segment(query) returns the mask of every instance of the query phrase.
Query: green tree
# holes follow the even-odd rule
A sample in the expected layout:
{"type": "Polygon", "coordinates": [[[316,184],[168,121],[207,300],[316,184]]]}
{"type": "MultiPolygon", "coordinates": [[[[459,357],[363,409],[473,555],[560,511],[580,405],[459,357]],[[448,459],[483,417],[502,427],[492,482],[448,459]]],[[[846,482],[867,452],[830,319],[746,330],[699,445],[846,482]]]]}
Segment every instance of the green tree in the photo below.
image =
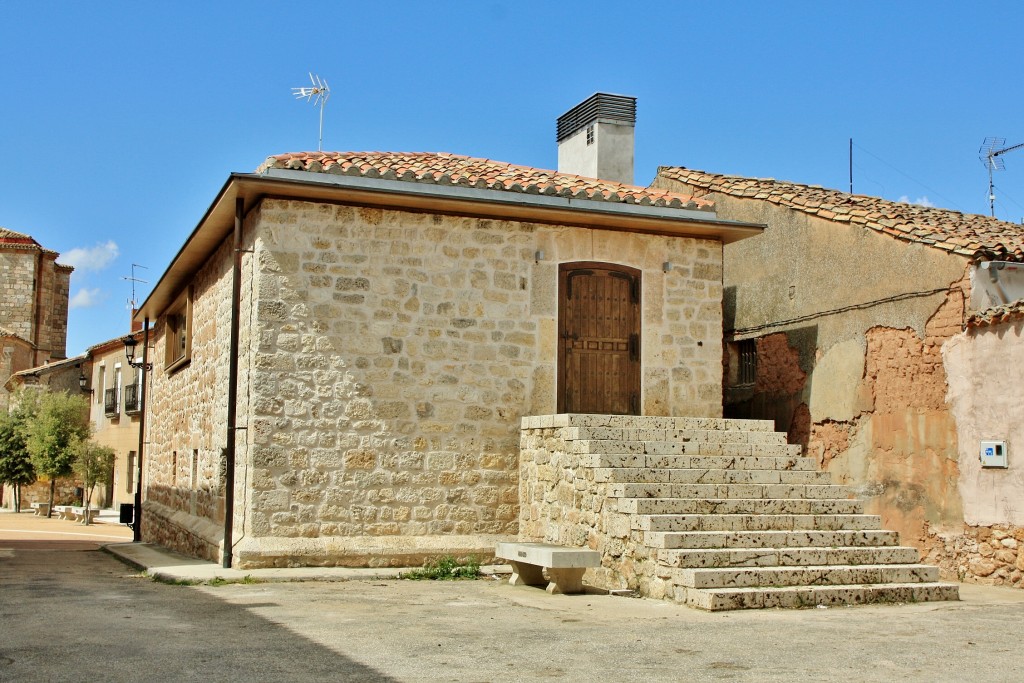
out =
{"type": "Polygon", "coordinates": [[[86,511],[84,524],[90,524],[89,510],[93,488],[98,484],[107,484],[112,480],[115,453],[112,448],[100,445],[90,440],[81,440],[74,445],[73,452],[75,459],[73,469],[82,478],[84,488],[83,501],[86,511]]]}
{"type": "Polygon", "coordinates": [[[26,447],[24,428],[24,413],[16,410],[10,413],[0,414],[0,486],[11,485],[14,489],[14,508],[17,513],[21,511],[21,487],[30,485],[37,480],[36,472],[26,447]]]}
{"type": "Polygon", "coordinates": [[[84,398],[66,393],[48,392],[38,396],[38,408],[34,415],[26,424],[26,445],[36,471],[50,480],[49,509],[48,515],[52,515],[56,479],[71,476],[77,443],[86,439],[90,436],[90,425],[88,417],[88,403],[84,398]]]}

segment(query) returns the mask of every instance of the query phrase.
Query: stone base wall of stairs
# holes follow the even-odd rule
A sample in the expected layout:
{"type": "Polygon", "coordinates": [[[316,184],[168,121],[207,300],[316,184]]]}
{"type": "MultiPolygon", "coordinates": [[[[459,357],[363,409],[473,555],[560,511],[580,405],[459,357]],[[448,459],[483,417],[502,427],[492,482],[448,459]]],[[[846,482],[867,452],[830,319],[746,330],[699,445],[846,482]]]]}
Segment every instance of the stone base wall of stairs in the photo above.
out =
{"type": "Polygon", "coordinates": [[[920,564],[916,548],[900,546],[897,533],[882,529],[879,516],[864,514],[863,502],[852,498],[848,487],[835,485],[814,459],[800,456],[801,446],[786,444],[786,434],[774,432],[772,421],[711,418],[590,415],[548,415],[522,418],[520,459],[520,540],[590,548],[602,553],[602,566],[588,571],[584,581],[602,589],[632,589],[647,597],[668,599],[709,610],[957,599],[957,585],[939,583],[937,567],[920,564]]]}
{"type": "Polygon", "coordinates": [[[607,589],[634,589],[652,597],[670,597],[671,585],[656,577],[656,563],[642,542],[643,532],[631,530],[630,515],[619,511],[611,492],[615,484],[601,475],[601,461],[579,444],[589,427],[602,428],[608,424],[607,416],[576,416],[571,427],[566,415],[524,417],[520,445],[520,541],[553,543],[573,547],[587,547],[602,553],[603,563],[601,567],[588,570],[585,578],[588,584],[607,589]]]}

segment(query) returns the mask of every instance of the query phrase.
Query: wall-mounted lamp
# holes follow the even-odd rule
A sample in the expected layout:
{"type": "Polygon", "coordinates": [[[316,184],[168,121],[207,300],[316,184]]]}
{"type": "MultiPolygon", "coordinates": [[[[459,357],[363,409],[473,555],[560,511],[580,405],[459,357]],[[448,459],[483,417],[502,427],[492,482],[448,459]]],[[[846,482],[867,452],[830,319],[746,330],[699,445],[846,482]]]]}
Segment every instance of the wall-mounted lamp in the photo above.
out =
{"type": "Polygon", "coordinates": [[[662,267],[663,273],[667,273],[671,271],[673,267],[672,263],[668,261],[664,262],[663,261],[662,267]]]}
{"type": "Polygon", "coordinates": [[[125,351],[128,364],[134,368],[141,368],[145,371],[148,371],[152,369],[152,363],[136,362],[135,357],[135,350],[138,342],[133,335],[129,335],[122,339],[125,346],[125,351]]]}
{"type": "Polygon", "coordinates": [[[545,256],[545,254],[543,250],[537,250],[535,253],[535,263],[539,263],[540,261],[544,260],[545,256]]]}
{"type": "Polygon", "coordinates": [[[93,393],[91,389],[88,388],[88,379],[82,371],[78,380],[80,389],[84,393],[93,393]]]}

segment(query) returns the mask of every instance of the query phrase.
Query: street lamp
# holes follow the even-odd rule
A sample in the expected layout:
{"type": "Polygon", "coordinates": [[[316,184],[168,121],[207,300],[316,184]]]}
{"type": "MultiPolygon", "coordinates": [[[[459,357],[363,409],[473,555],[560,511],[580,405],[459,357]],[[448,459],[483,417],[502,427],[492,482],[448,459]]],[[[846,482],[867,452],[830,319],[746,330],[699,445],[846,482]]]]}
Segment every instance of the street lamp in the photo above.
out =
{"type": "Polygon", "coordinates": [[[83,371],[80,374],[78,381],[79,382],[80,390],[84,393],[88,392],[91,393],[90,389],[88,389],[88,380],[83,371]]]}
{"type": "Polygon", "coordinates": [[[122,341],[125,347],[125,352],[127,357],[127,361],[130,366],[134,368],[140,368],[146,371],[152,370],[152,363],[138,362],[135,359],[135,350],[138,343],[134,335],[129,335],[122,339],[122,341]]]}

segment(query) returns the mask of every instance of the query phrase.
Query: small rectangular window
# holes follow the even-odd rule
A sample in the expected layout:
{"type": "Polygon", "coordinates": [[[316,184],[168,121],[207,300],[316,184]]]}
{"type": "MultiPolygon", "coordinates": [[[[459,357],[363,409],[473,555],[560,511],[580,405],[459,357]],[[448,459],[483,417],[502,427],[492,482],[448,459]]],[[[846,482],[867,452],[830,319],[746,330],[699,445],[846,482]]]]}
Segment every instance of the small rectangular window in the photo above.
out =
{"type": "Polygon", "coordinates": [[[165,370],[171,372],[187,364],[190,359],[191,349],[192,315],[192,302],[191,289],[187,288],[169,308],[165,318],[165,343],[166,347],[165,360],[165,370]]]}
{"type": "Polygon", "coordinates": [[[595,140],[595,129],[593,125],[589,125],[586,130],[586,143],[588,146],[593,144],[595,140]]]}
{"type": "Polygon", "coordinates": [[[757,362],[756,347],[756,341],[752,339],[740,341],[738,345],[739,359],[739,384],[754,384],[756,377],[756,366],[757,362]]]}

